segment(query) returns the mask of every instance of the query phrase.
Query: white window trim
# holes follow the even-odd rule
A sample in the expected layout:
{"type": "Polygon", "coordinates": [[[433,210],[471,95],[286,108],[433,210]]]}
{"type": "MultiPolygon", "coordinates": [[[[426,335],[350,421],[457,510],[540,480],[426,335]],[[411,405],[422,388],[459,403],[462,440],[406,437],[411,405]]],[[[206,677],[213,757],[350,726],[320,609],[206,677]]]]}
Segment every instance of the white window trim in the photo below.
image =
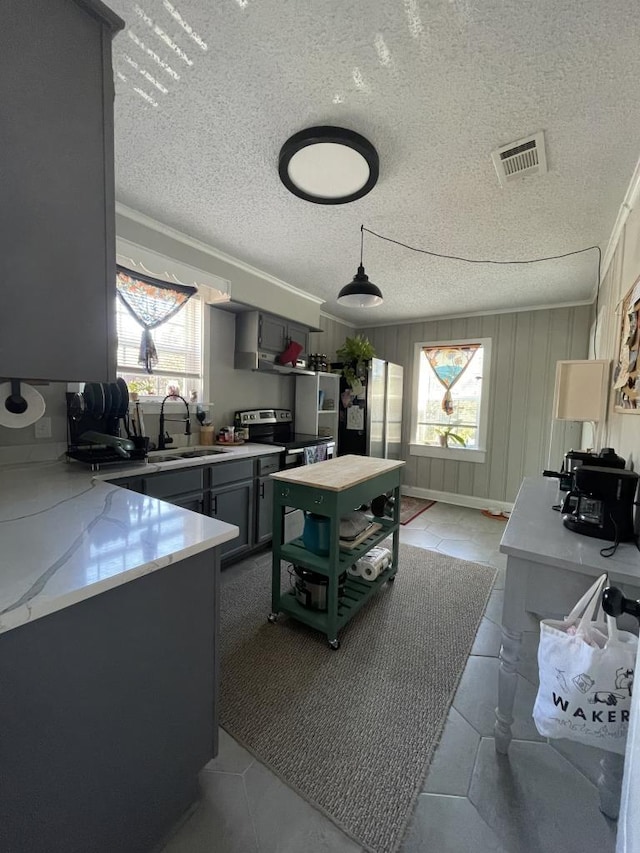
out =
{"type": "Polygon", "coordinates": [[[432,341],[416,342],[414,346],[412,403],[411,408],[411,439],[409,447],[410,455],[421,456],[457,461],[480,463],[486,462],[487,446],[486,448],[489,416],[491,360],[491,338],[473,338],[469,339],[451,339],[443,341],[432,341]],[[482,345],[484,352],[482,394],[480,403],[479,434],[480,447],[467,449],[460,447],[440,447],[416,442],[417,426],[417,411],[419,390],[420,358],[424,347],[431,347],[472,344],[477,343],[482,345]]]}

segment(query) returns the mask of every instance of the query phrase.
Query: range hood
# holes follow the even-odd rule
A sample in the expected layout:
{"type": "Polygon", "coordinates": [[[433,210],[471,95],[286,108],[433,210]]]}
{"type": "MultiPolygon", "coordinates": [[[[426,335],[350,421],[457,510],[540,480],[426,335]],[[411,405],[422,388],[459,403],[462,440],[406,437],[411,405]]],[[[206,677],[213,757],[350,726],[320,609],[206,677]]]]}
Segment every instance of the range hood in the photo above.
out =
{"type": "Polygon", "coordinates": [[[304,366],[304,362],[300,362],[299,366],[283,365],[276,362],[276,358],[275,354],[256,351],[242,352],[235,351],[234,367],[237,369],[251,370],[281,375],[314,375],[314,371],[310,371],[304,366]]]}

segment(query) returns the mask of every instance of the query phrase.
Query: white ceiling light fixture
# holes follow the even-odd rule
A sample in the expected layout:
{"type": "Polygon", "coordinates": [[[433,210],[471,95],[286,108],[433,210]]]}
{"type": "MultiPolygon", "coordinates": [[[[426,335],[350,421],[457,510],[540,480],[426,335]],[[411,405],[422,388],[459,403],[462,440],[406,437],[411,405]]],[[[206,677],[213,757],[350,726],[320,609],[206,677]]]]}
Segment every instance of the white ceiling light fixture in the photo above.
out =
{"type": "Polygon", "coordinates": [[[279,174],[283,183],[291,193],[307,201],[319,204],[343,204],[357,200],[371,191],[377,182],[379,171],[379,158],[376,150],[370,142],[358,133],[347,129],[330,126],[320,126],[306,129],[290,137],[283,145],[279,157],[279,174]]]}
{"type": "Polygon", "coordinates": [[[363,250],[364,226],[361,224],[361,253],[360,264],[356,274],[353,279],[349,284],[342,288],[337,298],[338,303],[349,307],[362,308],[369,308],[379,306],[383,301],[383,296],[381,290],[367,277],[363,264],[363,250]]]}

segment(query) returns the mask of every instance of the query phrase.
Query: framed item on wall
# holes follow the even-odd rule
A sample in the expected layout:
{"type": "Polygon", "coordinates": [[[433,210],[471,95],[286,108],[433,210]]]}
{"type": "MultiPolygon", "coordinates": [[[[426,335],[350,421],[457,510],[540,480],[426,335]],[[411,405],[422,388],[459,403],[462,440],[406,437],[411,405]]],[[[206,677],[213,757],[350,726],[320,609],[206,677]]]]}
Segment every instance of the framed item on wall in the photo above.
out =
{"type": "Polygon", "coordinates": [[[640,377],[639,373],[640,337],[640,278],[638,278],[623,300],[622,307],[619,344],[613,382],[614,396],[614,408],[616,412],[640,414],[640,377]]]}

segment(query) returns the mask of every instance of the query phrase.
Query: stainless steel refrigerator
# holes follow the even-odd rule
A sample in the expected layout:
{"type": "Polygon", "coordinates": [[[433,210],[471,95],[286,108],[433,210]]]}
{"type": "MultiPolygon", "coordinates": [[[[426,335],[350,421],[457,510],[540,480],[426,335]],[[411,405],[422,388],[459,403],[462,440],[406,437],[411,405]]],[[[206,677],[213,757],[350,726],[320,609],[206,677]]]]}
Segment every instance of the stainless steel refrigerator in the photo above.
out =
{"type": "Polygon", "coordinates": [[[354,454],[393,459],[399,459],[401,450],[403,385],[403,367],[374,357],[369,363],[361,388],[352,389],[342,377],[340,387],[338,455],[354,454]]]}

